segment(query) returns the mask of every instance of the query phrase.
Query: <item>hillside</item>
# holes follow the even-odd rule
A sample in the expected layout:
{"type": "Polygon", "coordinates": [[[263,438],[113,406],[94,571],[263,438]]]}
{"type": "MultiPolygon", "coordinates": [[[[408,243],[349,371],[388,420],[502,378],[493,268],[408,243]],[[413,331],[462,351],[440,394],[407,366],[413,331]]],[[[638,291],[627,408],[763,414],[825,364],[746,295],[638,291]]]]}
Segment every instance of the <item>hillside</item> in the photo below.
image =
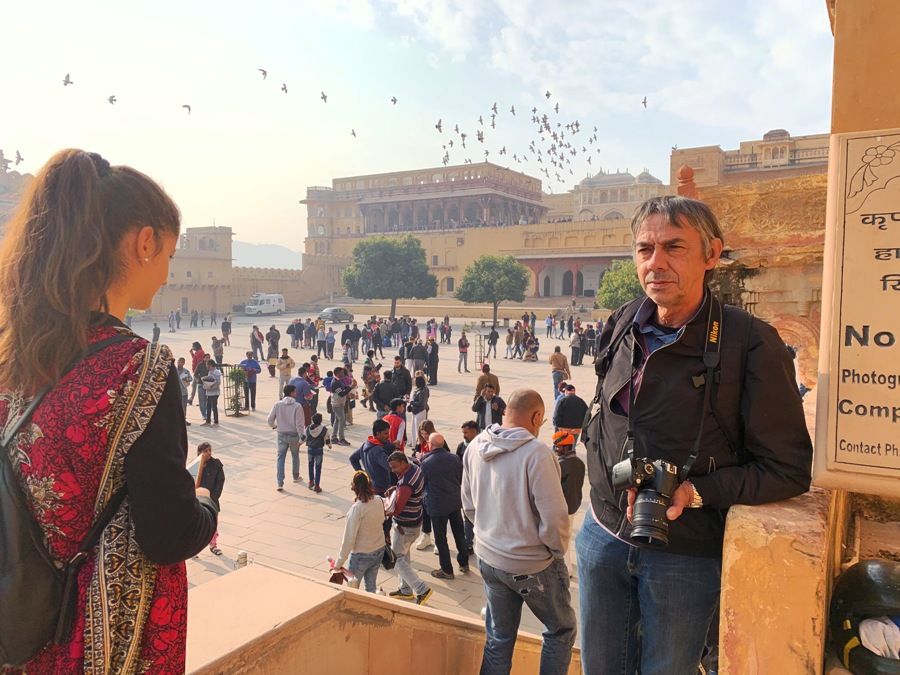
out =
{"type": "Polygon", "coordinates": [[[283,246],[274,244],[254,244],[235,240],[232,245],[233,265],[237,267],[251,267],[297,269],[301,269],[301,253],[283,246]]]}

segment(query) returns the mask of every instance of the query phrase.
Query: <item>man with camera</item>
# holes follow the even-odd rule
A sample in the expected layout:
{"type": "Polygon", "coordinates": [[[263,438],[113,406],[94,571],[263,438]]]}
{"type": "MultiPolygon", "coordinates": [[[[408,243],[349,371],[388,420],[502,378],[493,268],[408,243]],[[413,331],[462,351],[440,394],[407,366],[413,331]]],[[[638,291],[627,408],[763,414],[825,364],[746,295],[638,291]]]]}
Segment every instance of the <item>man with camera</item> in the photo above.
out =
{"type": "Polygon", "coordinates": [[[592,507],[576,540],[580,588],[583,669],[585,673],[661,675],[696,673],[719,598],[722,548],[727,510],[733,504],[761,504],[795,497],[809,489],[812,449],[790,359],[775,329],[737,308],[721,305],[706,286],[723,250],[723,234],[715,216],[704,203],[686,198],[665,196],[650,199],[638,209],[632,221],[635,263],[646,296],[616,310],[599,336],[596,353],[597,390],[585,429],[592,507]]]}

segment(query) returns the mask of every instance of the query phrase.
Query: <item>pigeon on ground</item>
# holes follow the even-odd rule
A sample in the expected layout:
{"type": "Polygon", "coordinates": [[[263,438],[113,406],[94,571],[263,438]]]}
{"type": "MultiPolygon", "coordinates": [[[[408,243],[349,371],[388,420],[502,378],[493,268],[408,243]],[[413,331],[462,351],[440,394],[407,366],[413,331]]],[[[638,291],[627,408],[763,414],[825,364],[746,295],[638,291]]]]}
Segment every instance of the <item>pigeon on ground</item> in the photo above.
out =
{"type": "Polygon", "coordinates": [[[67,73],[63,81],[63,85],[66,86],[71,85],[69,84],[74,84],[74,82],[70,80],[70,75],[67,73]]]}
{"type": "Polygon", "coordinates": [[[16,152],[15,161],[15,165],[17,165],[23,161],[24,161],[24,157],[22,156],[18,150],[16,152]]]}
{"type": "Polygon", "coordinates": [[[115,104],[117,100],[115,96],[116,95],[112,95],[107,98],[109,103],[114,105],[115,104]]]}
{"type": "Polygon", "coordinates": [[[187,109],[189,116],[191,113],[191,106],[189,105],[183,105],[182,107],[186,109],[187,109]]]}
{"type": "Polygon", "coordinates": [[[267,76],[267,70],[260,68],[258,70],[262,75],[263,79],[265,80],[267,76]]]}
{"type": "Polygon", "coordinates": [[[288,89],[286,83],[283,83],[281,89],[284,93],[288,93],[288,89]]]}

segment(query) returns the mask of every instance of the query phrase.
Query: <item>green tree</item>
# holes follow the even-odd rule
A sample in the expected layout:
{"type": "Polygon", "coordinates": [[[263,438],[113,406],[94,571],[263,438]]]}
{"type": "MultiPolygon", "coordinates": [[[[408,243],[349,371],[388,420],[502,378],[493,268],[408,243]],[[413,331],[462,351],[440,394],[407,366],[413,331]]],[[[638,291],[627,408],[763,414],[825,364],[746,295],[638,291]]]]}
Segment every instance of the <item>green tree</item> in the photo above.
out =
{"type": "Polygon", "coordinates": [[[614,260],[603,276],[597,294],[597,299],[600,306],[610,310],[615,309],[626,303],[643,296],[644,292],[638,280],[636,266],[632,259],[626,260],[614,260]]]}
{"type": "Polygon", "coordinates": [[[410,235],[398,238],[381,236],[368,238],[358,243],[353,250],[353,263],[342,273],[342,283],[348,294],[358,299],[391,299],[390,316],[395,316],[398,298],[426,299],[436,296],[438,282],[436,277],[428,271],[425,252],[420,240],[410,235]]]}
{"type": "Polygon", "coordinates": [[[521,264],[512,255],[500,256],[486,254],[481,256],[466,268],[463,278],[455,294],[458,299],[466,303],[491,303],[493,307],[493,325],[497,324],[498,305],[503,301],[522,302],[528,285],[529,269],[521,264]]]}

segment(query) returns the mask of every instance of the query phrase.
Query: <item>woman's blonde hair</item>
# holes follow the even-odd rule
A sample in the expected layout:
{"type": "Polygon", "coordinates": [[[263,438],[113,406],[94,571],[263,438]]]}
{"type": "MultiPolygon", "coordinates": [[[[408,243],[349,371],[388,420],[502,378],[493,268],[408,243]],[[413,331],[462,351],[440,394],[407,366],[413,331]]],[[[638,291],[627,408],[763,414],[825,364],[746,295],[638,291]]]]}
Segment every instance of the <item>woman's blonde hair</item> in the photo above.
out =
{"type": "Polygon", "coordinates": [[[0,388],[31,396],[45,384],[57,382],[67,364],[86,348],[93,310],[108,311],[107,291],[122,275],[126,264],[119,249],[126,234],[149,225],[156,233],[158,251],[162,246],[160,234],[178,235],[181,217],[177,206],[151,178],[127,166],[112,166],[98,154],[70,148],[55,154],[39,172],[30,185],[8,227],[0,264],[0,359],[0,388]]]}

